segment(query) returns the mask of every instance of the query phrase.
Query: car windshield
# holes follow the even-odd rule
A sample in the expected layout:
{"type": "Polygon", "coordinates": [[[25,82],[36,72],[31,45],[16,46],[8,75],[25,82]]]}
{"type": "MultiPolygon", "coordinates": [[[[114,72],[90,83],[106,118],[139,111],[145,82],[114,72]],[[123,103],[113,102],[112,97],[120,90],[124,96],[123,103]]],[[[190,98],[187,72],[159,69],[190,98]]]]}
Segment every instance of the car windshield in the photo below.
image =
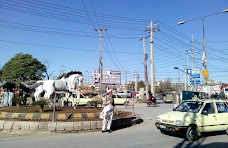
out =
{"type": "Polygon", "coordinates": [[[199,112],[200,109],[203,103],[202,102],[194,101],[185,101],[187,102],[183,102],[173,110],[175,111],[188,112],[192,112],[196,113],[199,112]]]}

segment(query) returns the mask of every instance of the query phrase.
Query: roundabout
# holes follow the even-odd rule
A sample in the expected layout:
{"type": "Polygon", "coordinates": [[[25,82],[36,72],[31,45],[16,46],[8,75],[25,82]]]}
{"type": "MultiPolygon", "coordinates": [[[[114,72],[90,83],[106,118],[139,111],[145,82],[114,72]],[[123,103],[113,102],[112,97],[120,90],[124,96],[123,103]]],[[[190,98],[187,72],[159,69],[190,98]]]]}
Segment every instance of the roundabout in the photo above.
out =
{"type": "MultiPolygon", "coordinates": [[[[45,107],[43,112],[41,113],[38,112],[39,108],[27,106],[18,108],[14,106],[10,107],[0,107],[0,130],[5,130],[9,131],[16,130],[42,131],[61,132],[75,132],[92,131],[101,130],[102,126],[102,120],[98,117],[102,109],[101,107],[96,108],[80,106],[75,109],[71,107],[66,107],[56,108],[54,115],[54,119],[52,109],[45,107]]],[[[118,129],[131,126],[140,122],[140,117],[135,115],[130,112],[121,111],[115,112],[113,121],[112,125],[112,129],[118,129]]]]}

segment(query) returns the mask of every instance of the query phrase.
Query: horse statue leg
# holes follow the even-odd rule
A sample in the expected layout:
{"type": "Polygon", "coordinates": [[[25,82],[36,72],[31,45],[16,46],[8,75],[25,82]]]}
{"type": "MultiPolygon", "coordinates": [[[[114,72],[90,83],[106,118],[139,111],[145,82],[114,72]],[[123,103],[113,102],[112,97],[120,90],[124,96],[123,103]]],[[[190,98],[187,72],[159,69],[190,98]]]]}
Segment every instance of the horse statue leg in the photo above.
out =
{"type": "Polygon", "coordinates": [[[42,85],[38,86],[35,90],[34,97],[35,97],[35,101],[39,101],[41,99],[39,97],[42,92],[44,91],[42,85]]]}

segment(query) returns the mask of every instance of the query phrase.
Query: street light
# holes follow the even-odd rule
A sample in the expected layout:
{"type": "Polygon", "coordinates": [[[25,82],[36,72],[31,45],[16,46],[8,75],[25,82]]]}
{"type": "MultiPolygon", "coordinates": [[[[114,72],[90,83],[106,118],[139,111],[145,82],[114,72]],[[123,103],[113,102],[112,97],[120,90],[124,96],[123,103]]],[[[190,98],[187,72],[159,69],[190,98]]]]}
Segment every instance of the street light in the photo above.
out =
{"type": "Polygon", "coordinates": [[[173,68],[178,70],[178,83],[177,87],[178,93],[178,100],[177,104],[180,104],[180,86],[179,85],[180,81],[179,68],[177,67],[175,67],[173,68]]]}
{"type": "Polygon", "coordinates": [[[207,69],[206,60],[206,45],[205,38],[204,23],[204,18],[207,17],[220,14],[223,13],[224,13],[228,12],[228,9],[224,9],[222,12],[218,12],[218,13],[211,14],[197,18],[186,21],[181,21],[176,24],[180,25],[185,24],[187,22],[193,21],[198,19],[202,19],[203,34],[202,44],[203,48],[203,61],[202,59],[203,65],[205,69],[205,73],[207,73],[207,75],[204,76],[204,77],[206,81],[208,77],[208,71],[206,69],[207,69]]]}

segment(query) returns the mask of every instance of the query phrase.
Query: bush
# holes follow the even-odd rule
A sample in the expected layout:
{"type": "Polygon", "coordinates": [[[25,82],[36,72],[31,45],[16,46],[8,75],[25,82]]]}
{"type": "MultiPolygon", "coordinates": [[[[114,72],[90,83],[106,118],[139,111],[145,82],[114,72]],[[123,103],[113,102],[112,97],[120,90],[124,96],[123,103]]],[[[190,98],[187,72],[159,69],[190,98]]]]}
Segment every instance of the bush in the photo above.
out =
{"type": "Polygon", "coordinates": [[[43,111],[44,106],[48,104],[47,100],[43,99],[40,99],[40,100],[33,103],[33,105],[36,105],[40,107],[40,112],[44,112],[43,111]]]}
{"type": "Polygon", "coordinates": [[[20,104],[21,106],[21,102],[22,102],[24,98],[22,97],[16,97],[12,98],[12,104],[15,104],[18,108],[20,104]]]}

